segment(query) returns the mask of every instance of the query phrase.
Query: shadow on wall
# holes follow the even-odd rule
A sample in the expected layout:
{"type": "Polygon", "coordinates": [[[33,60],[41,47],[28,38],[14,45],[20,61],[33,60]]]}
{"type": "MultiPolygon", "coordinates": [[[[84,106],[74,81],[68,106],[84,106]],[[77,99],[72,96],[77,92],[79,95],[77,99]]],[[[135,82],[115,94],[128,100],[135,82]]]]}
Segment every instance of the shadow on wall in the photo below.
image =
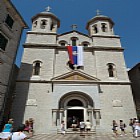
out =
{"type": "Polygon", "coordinates": [[[24,63],[22,63],[19,73],[16,83],[15,96],[14,100],[13,101],[11,116],[14,120],[14,130],[16,130],[19,125],[19,124],[23,123],[25,110],[26,106],[27,98],[28,98],[29,86],[30,83],[29,80],[32,75],[32,72],[33,68],[32,64],[24,63]]]}

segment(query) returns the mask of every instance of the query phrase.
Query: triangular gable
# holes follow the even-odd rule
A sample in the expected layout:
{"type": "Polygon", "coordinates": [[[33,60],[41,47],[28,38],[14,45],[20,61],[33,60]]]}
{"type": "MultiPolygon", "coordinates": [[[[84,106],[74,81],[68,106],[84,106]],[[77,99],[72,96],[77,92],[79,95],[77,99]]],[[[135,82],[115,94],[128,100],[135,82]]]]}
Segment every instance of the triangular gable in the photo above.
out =
{"type": "Polygon", "coordinates": [[[58,35],[58,37],[63,36],[69,34],[74,34],[75,33],[89,38],[89,36],[88,35],[75,30],[73,31],[71,31],[63,33],[58,35]]]}
{"type": "Polygon", "coordinates": [[[74,70],[74,71],[69,72],[59,76],[52,78],[52,80],[58,80],[56,81],[63,80],[67,81],[68,79],[68,81],[71,80],[86,81],[84,80],[88,81],[86,80],[100,81],[98,78],[91,76],[83,72],[78,70],[74,70]]]}

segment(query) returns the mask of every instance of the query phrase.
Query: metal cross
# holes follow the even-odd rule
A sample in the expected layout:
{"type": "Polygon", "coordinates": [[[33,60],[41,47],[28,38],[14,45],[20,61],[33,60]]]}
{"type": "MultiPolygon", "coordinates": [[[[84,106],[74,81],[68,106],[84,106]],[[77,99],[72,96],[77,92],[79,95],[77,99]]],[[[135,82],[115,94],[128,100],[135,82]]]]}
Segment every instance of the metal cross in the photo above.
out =
{"type": "Polygon", "coordinates": [[[77,25],[76,24],[72,24],[71,26],[74,31],[77,27],[77,25]]]}
{"type": "Polygon", "coordinates": [[[49,6],[47,8],[46,6],[46,11],[49,12],[51,11],[49,10],[53,9],[49,6]]]}
{"type": "Polygon", "coordinates": [[[96,14],[97,16],[101,14],[100,13],[101,11],[97,9],[96,12],[96,14]]]}

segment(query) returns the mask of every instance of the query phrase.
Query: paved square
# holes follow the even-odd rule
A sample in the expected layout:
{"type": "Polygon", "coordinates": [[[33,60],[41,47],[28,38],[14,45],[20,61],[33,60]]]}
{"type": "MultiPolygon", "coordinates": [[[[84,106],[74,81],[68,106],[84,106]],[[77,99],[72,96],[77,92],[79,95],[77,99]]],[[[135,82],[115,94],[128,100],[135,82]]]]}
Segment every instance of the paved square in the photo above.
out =
{"type": "Polygon", "coordinates": [[[96,134],[92,134],[88,135],[86,134],[82,136],[79,135],[81,134],[64,134],[66,135],[58,134],[39,134],[32,137],[31,140],[117,140],[115,139],[120,140],[136,140],[134,139],[140,140],[140,137],[136,138],[135,139],[132,135],[132,133],[128,133],[127,135],[123,136],[114,137],[112,133],[98,133],[96,134]]]}

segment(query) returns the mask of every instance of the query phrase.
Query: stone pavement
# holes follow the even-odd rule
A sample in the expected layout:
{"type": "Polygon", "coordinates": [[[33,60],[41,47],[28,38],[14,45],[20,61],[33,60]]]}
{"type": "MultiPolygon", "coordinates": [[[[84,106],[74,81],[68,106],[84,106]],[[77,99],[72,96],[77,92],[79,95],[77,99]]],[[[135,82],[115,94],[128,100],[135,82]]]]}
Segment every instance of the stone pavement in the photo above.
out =
{"type": "Polygon", "coordinates": [[[140,140],[140,137],[136,138],[135,139],[132,135],[132,133],[128,133],[127,135],[123,136],[113,137],[115,136],[111,133],[105,133],[107,134],[103,133],[105,134],[101,133],[95,133],[97,134],[92,134],[88,135],[86,134],[82,136],[79,135],[81,134],[64,134],[66,135],[58,134],[39,134],[34,136],[29,140],[140,140]]]}

